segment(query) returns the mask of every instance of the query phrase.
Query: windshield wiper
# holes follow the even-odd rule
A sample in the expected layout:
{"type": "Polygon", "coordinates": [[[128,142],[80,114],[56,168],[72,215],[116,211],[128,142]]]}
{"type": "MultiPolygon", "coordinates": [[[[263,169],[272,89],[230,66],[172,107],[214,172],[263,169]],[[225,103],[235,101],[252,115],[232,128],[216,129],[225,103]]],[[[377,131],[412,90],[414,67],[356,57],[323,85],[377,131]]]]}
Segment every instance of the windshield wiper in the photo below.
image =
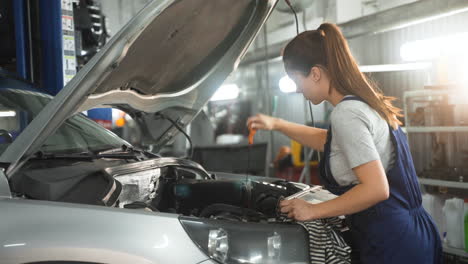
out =
{"type": "Polygon", "coordinates": [[[95,156],[90,153],[86,152],[74,153],[58,153],[38,151],[30,158],[33,159],[39,160],[58,159],[63,159],[84,160],[92,160],[96,158],[95,156]]]}
{"type": "Polygon", "coordinates": [[[42,160],[55,160],[59,159],[80,160],[92,160],[104,158],[113,159],[130,159],[139,161],[140,160],[144,160],[144,157],[153,158],[161,156],[146,151],[133,149],[135,148],[124,145],[119,148],[111,148],[102,150],[90,151],[71,153],[59,153],[39,151],[35,153],[31,159],[42,160]]]}
{"type": "Polygon", "coordinates": [[[38,151],[34,155],[31,159],[42,160],[56,160],[60,159],[69,160],[82,160],[89,161],[103,158],[114,159],[127,159],[140,160],[140,159],[137,153],[129,152],[124,152],[102,153],[98,153],[96,154],[91,152],[71,153],[63,153],[65,154],[57,153],[49,153],[38,151]]]}
{"type": "Polygon", "coordinates": [[[106,158],[123,159],[133,159],[140,160],[140,159],[137,154],[138,153],[122,152],[116,152],[114,153],[107,153],[95,154],[95,157],[98,158],[106,158]]]}
{"type": "Polygon", "coordinates": [[[133,148],[126,145],[123,145],[119,148],[112,148],[103,150],[95,151],[96,155],[108,157],[115,155],[133,155],[133,157],[137,157],[138,155],[142,156],[141,155],[145,156],[149,158],[153,158],[162,157],[158,155],[147,151],[133,148]]]}

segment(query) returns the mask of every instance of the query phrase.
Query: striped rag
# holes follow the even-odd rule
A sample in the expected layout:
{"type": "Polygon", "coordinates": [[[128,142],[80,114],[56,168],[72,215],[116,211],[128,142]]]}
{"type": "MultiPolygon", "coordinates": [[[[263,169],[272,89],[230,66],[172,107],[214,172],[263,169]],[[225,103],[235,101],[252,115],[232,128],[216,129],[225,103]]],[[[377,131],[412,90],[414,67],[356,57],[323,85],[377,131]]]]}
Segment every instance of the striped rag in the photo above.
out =
{"type": "Polygon", "coordinates": [[[343,221],[337,217],[332,218],[321,219],[304,222],[297,222],[300,224],[307,230],[309,234],[310,256],[310,263],[313,264],[351,264],[351,247],[347,245],[340,233],[343,226],[343,221]]]}

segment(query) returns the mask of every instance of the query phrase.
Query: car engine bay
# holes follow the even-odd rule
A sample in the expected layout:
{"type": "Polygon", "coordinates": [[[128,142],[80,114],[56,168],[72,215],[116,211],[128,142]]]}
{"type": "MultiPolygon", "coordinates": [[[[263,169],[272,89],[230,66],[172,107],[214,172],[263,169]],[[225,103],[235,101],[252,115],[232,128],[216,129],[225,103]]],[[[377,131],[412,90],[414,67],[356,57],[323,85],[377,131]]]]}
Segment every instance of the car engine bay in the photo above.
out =
{"type": "Polygon", "coordinates": [[[252,180],[242,175],[236,175],[231,179],[217,179],[215,175],[210,175],[195,163],[186,160],[180,165],[169,165],[180,161],[166,159],[166,165],[143,173],[119,174],[121,170],[126,170],[135,165],[127,165],[107,169],[106,172],[122,183],[122,192],[119,198],[119,207],[136,209],[141,208],[149,210],[205,218],[250,222],[276,222],[280,216],[277,211],[277,206],[280,199],[303,190],[292,183],[282,180],[277,180],[271,182],[252,180]]]}
{"type": "Polygon", "coordinates": [[[52,165],[45,166],[43,162],[27,166],[11,180],[12,189],[18,198],[110,206],[128,209],[141,209],[149,211],[179,214],[185,216],[247,222],[277,222],[287,220],[277,212],[279,200],[303,190],[307,185],[289,182],[284,180],[261,178],[243,175],[232,174],[227,177],[218,178],[215,174],[209,174],[198,164],[187,159],[165,158],[157,158],[130,163],[114,160],[81,161],[77,162],[54,161],[52,165]],[[103,193],[106,185],[105,179],[111,179],[119,183],[118,196],[115,203],[103,204],[96,199],[103,193]]]}

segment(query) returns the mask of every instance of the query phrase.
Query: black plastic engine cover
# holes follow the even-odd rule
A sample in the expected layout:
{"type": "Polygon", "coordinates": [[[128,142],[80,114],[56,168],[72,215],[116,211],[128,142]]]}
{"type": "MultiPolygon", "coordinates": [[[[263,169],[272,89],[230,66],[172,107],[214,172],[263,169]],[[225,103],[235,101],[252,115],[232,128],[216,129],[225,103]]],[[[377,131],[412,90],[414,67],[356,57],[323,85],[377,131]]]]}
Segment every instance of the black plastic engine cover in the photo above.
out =
{"type": "Polygon", "coordinates": [[[248,206],[248,195],[246,186],[244,182],[236,181],[201,180],[182,180],[174,185],[174,196],[176,200],[176,211],[185,215],[197,215],[207,206],[215,203],[222,204],[227,204],[237,206],[248,206]]]}

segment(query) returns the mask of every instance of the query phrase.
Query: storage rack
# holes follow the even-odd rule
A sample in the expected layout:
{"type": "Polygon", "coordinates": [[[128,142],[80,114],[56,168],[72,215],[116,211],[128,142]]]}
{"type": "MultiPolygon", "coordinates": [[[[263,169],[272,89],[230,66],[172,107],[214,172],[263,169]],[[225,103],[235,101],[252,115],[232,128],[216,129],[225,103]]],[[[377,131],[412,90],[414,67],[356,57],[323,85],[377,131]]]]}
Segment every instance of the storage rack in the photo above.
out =
{"type": "MultiPolygon", "coordinates": [[[[406,125],[403,129],[404,132],[408,134],[411,133],[432,133],[436,132],[459,133],[468,133],[468,126],[411,126],[409,120],[409,112],[408,110],[409,106],[407,102],[409,98],[420,97],[427,97],[445,95],[450,94],[452,91],[446,89],[440,90],[433,90],[425,89],[423,90],[408,91],[404,92],[403,100],[404,106],[404,116],[406,121],[406,125]]],[[[468,189],[468,183],[462,182],[442,180],[422,178],[418,178],[421,185],[434,186],[441,186],[451,188],[468,189]]],[[[444,245],[442,250],[447,253],[465,258],[468,258],[468,254],[465,250],[451,247],[444,245]]]]}
{"type": "MultiPolygon", "coordinates": [[[[409,123],[408,99],[416,97],[425,97],[446,95],[452,92],[446,89],[442,90],[432,90],[424,89],[426,90],[406,91],[404,94],[403,100],[404,104],[404,115],[407,125],[403,129],[407,134],[412,133],[430,133],[437,132],[460,133],[468,133],[468,126],[410,126],[409,123]]],[[[463,182],[440,180],[421,178],[419,178],[421,184],[424,185],[439,186],[443,186],[453,188],[464,189],[468,189],[468,183],[463,182]]]]}

